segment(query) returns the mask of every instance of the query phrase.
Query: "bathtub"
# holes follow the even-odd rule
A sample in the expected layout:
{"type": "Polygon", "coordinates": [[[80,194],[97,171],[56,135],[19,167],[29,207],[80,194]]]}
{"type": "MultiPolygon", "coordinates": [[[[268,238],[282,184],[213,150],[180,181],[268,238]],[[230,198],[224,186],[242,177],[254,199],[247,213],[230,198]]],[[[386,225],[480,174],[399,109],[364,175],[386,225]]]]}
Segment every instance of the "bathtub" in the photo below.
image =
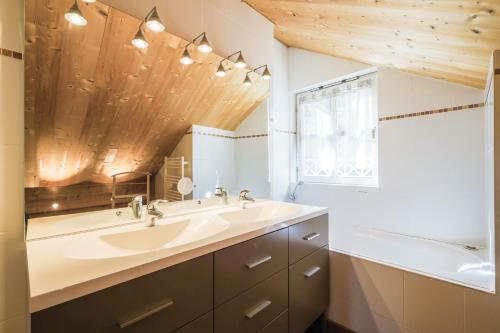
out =
{"type": "Polygon", "coordinates": [[[333,228],[333,241],[330,247],[333,251],[422,275],[490,293],[495,293],[495,272],[493,260],[487,248],[466,249],[465,246],[399,234],[357,226],[336,224],[333,228]]]}

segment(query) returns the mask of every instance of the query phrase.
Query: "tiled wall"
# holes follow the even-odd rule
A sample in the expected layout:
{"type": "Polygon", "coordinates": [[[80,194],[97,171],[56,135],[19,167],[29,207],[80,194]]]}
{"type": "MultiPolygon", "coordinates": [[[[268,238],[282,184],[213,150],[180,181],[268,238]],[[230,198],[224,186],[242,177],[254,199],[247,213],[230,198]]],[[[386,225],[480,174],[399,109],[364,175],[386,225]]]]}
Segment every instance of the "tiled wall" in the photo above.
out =
{"type": "MultiPolygon", "coordinates": [[[[300,187],[297,193],[298,202],[328,206],[333,213],[331,223],[357,225],[438,240],[483,246],[488,246],[488,225],[485,213],[485,156],[483,90],[459,85],[385,68],[379,68],[377,81],[379,122],[379,188],[355,188],[309,184],[300,187]]],[[[359,71],[369,70],[371,66],[291,48],[289,52],[290,88],[298,90],[359,71]],[[299,66],[308,61],[309,67],[299,66]]],[[[331,228],[331,243],[334,239],[333,228],[331,228]]]]}
{"type": "Polygon", "coordinates": [[[334,252],[330,252],[331,274],[331,303],[328,313],[328,319],[360,333],[500,333],[500,297],[429,278],[334,252]]]}
{"type": "Polygon", "coordinates": [[[251,191],[250,196],[260,198],[269,198],[270,194],[269,171],[268,130],[268,104],[266,100],[248,117],[242,123],[235,132],[237,138],[235,141],[235,148],[237,187],[238,190],[247,189],[251,191]]]}
{"type": "Polygon", "coordinates": [[[22,38],[24,25],[23,20],[24,5],[22,1],[0,1],[0,48],[2,49],[0,57],[0,333],[23,333],[26,328],[26,302],[27,296],[26,283],[26,264],[24,238],[24,223],[23,219],[24,205],[23,181],[24,167],[23,163],[24,143],[23,139],[24,123],[23,113],[24,109],[24,64],[22,58],[23,42],[22,38]]]}
{"type": "MultiPolygon", "coordinates": [[[[330,320],[359,333],[500,333],[500,296],[498,292],[500,285],[500,275],[497,269],[496,278],[497,295],[490,294],[444,282],[330,251],[331,273],[331,303],[328,314],[330,320]]],[[[499,170],[497,166],[500,162],[500,135],[494,130],[500,126],[499,118],[494,116],[494,124],[490,123],[486,132],[486,140],[494,141],[494,160],[492,164],[493,170],[499,170]]],[[[493,118],[487,114],[500,112],[499,88],[500,74],[495,70],[491,70],[497,74],[493,76],[495,100],[488,98],[485,110],[485,119],[491,122],[493,118]]],[[[500,220],[498,216],[500,209],[500,195],[495,195],[495,215],[493,219],[495,234],[500,235],[500,220]]],[[[500,240],[494,244],[497,268],[500,255],[500,240]]],[[[493,69],[500,68],[500,52],[495,52],[493,69]]],[[[494,186],[494,192],[500,191],[500,184],[497,176],[494,186]]],[[[492,182],[491,175],[487,180],[492,182]]]]}

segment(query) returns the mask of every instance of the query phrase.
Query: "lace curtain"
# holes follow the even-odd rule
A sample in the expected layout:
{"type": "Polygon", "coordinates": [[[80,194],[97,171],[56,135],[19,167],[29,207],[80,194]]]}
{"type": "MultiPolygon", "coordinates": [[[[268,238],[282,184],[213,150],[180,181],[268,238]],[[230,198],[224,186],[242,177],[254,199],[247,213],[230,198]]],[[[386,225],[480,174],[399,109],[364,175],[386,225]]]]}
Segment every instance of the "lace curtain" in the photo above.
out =
{"type": "Polygon", "coordinates": [[[297,97],[299,132],[299,173],[303,180],[314,182],[323,182],[339,184],[376,186],[378,182],[377,169],[377,127],[378,121],[376,97],[376,76],[372,74],[352,81],[310,92],[301,93],[297,97]]]}

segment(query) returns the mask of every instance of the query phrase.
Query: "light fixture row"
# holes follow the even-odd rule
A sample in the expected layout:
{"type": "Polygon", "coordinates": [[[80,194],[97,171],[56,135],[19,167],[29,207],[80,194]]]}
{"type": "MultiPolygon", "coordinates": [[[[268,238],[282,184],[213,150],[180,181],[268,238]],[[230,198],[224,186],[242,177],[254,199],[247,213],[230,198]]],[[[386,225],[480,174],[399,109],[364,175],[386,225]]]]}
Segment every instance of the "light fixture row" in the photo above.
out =
{"type": "MultiPolygon", "coordinates": [[[[165,30],[165,25],[160,18],[156,6],[150,10],[140,25],[136,34],[130,43],[135,47],[141,49],[145,49],[149,47],[149,43],[145,37],[143,29],[144,25],[150,30],[154,32],[161,32],[165,30]]],[[[191,65],[194,61],[189,51],[189,45],[196,45],[199,52],[206,53],[210,53],[213,49],[209,42],[205,32],[203,32],[185,46],[181,57],[180,62],[185,65],[191,65]]],[[[248,67],[243,56],[242,51],[238,51],[221,60],[215,74],[218,77],[224,77],[229,69],[224,66],[224,62],[230,63],[232,57],[235,59],[234,64],[235,68],[244,69],[248,67]]],[[[80,26],[84,26],[88,23],[80,10],[76,0],[65,15],[66,20],[75,25],[80,26]]],[[[264,69],[260,75],[264,79],[268,80],[272,77],[267,64],[253,69],[248,70],[242,85],[249,86],[252,82],[249,74],[253,72],[260,74],[256,71],[264,69]]],[[[81,0],[86,3],[93,3],[97,0],[81,0]]]]}

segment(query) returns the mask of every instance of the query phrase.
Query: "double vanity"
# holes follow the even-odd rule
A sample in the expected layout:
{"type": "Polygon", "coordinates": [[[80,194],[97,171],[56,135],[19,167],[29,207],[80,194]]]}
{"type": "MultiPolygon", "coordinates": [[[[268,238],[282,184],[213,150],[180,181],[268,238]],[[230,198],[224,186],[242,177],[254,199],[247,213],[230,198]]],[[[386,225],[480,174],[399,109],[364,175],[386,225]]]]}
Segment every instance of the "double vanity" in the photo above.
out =
{"type": "Polygon", "coordinates": [[[28,227],[28,253],[31,299],[30,304],[32,332],[133,332],[224,333],[229,332],[302,333],[326,310],[329,298],[328,217],[324,208],[261,200],[241,208],[234,199],[225,205],[208,201],[189,201],[158,206],[165,217],[157,221],[155,226],[147,227],[147,221],[134,219],[126,209],[80,214],[30,220],[28,227]],[[90,223],[86,229],[81,229],[87,219],[104,223],[90,223]],[[53,232],[61,229],[61,223],[65,226],[65,234],[53,232]]]}

